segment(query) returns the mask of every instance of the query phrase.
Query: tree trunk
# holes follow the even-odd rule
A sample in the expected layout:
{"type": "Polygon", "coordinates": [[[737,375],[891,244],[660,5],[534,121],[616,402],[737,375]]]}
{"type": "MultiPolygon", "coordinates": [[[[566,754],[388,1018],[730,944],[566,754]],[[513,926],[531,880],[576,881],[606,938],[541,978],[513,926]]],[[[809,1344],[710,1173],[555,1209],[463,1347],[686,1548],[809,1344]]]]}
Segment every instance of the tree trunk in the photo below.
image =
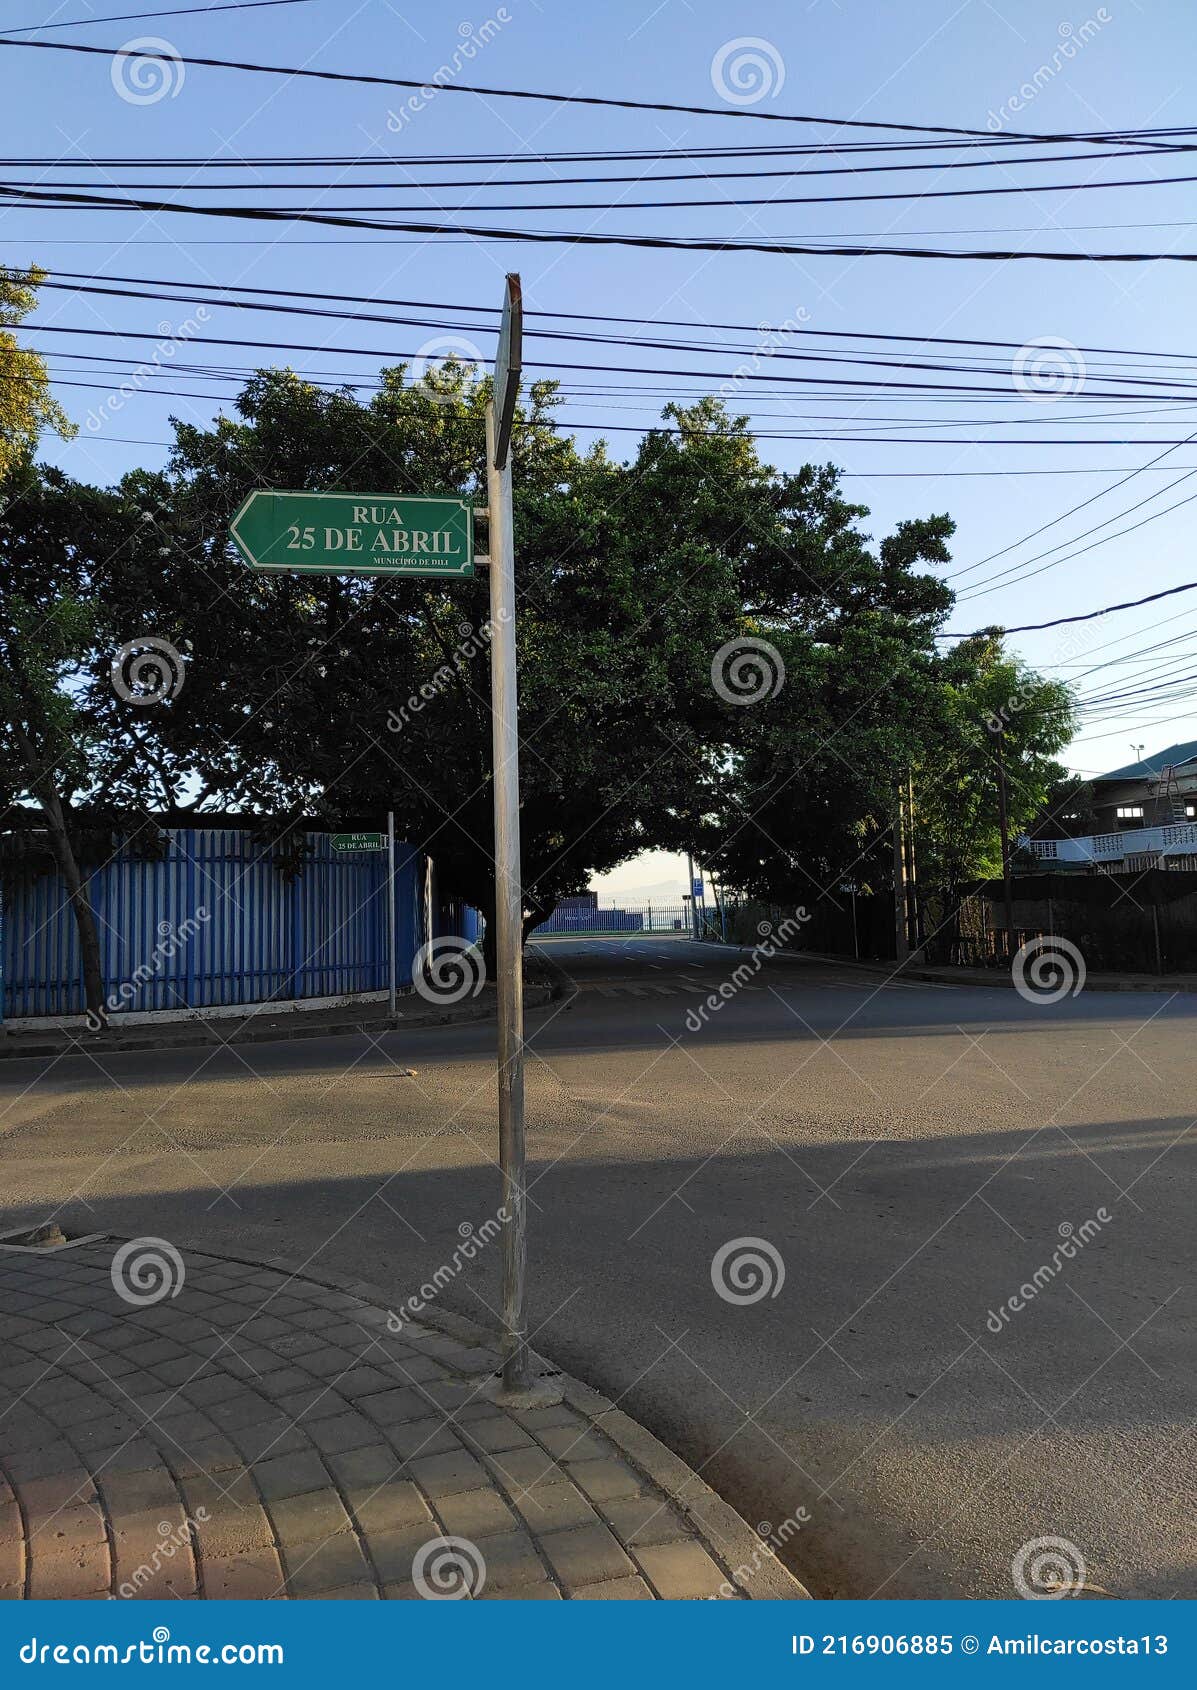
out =
{"type": "Polygon", "coordinates": [[[30,784],[46,822],[54,859],[64,882],[75,919],[80,947],[87,1017],[94,1031],[108,1029],[108,1014],[105,1002],[100,945],[94,916],[69,834],[63,803],[50,775],[43,770],[32,741],[18,726],[15,733],[30,771],[30,784]]]}

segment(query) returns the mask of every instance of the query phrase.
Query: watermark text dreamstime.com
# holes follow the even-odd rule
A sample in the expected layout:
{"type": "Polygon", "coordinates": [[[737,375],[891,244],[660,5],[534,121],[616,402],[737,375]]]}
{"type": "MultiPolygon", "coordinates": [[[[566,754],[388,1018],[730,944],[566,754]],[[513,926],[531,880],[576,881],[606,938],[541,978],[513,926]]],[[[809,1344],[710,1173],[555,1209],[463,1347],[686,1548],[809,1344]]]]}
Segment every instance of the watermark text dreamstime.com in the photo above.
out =
{"type": "Polygon", "coordinates": [[[710,1600],[728,1600],[735,1596],[737,1588],[744,1588],[764,1568],[776,1565],[779,1550],[806,1525],[810,1523],[811,1517],[805,1506],[800,1506],[776,1527],[767,1522],[758,1525],[757,1531],[761,1541],[749,1560],[733,1568],[729,1579],[720,1585],[710,1600]]]}
{"type": "Polygon", "coordinates": [[[1112,15],[1104,5],[1078,27],[1066,20],[1058,24],[1057,31],[1060,38],[1049,58],[1039,65],[1031,77],[1027,80],[996,109],[991,109],[987,116],[987,128],[995,134],[1004,129],[1014,116],[1025,110],[1068,64],[1112,19],[1112,15]]]}
{"type": "Polygon", "coordinates": [[[143,390],[148,382],[173,361],[180,349],[211,318],[207,306],[200,304],[193,315],[177,326],[161,321],[156,328],[160,338],[154,345],[149,356],[110,394],[87,414],[85,425],[90,432],[98,432],[109,420],[123,409],[127,400],[143,390]]]}
{"type": "Polygon", "coordinates": [[[449,1261],[441,1264],[419,1288],[400,1305],[399,1309],[388,1312],[387,1329],[394,1334],[400,1333],[408,1322],[417,1321],[420,1315],[456,1278],[479,1255],[480,1251],[496,1239],[511,1219],[507,1206],[503,1205],[477,1228],[469,1221],[462,1222],[458,1229],[460,1240],[449,1261]]]}
{"type": "Polygon", "coordinates": [[[386,128],[396,135],[434,101],[445,86],[454,82],[482,48],[491,42],[513,18],[505,6],[501,6],[477,28],[470,20],[457,24],[459,40],[448,60],[439,66],[427,83],[411,93],[398,109],[390,108],[387,113],[386,128]]]}
{"type": "Polygon", "coordinates": [[[18,1649],[20,1664],[41,1665],[97,1665],[140,1664],[161,1666],[203,1664],[249,1665],[283,1665],[284,1649],[282,1643],[173,1643],[168,1626],[156,1625],[150,1637],[126,1643],[110,1642],[40,1642],[35,1635],[18,1649]]]}
{"type": "MultiPolygon", "coordinates": [[[[184,918],[177,926],[167,919],[158,924],[158,939],[148,956],[119,987],[105,999],[104,1010],[108,1014],[126,1010],[140,991],[154,981],[166,963],[172,960],[211,919],[207,906],[197,906],[195,915],[184,918]]],[[[101,1030],[105,1020],[97,1011],[88,1009],[86,1016],[87,1025],[91,1031],[101,1030]]]]}
{"type": "Polygon", "coordinates": [[[784,917],[775,928],[771,922],[763,922],[758,929],[761,938],[746,960],[737,965],[728,978],[700,1004],[687,1013],[684,1024],[689,1032],[696,1033],[744,987],[758,975],[765,963],[783,949],[788,940],[796,935],[810,918],[804,907],[799,907],[792,915],[784,917]]]}
{"type": "Polygon", "coordinates": [[[758,375],[766,364],[791,337],[800,332],[811,320],[811,314],[804,306],[798,306],[793,314],[778,325],[772,326],[765,324],[758,325],[760,339],[754,349],[716,389],[716,396],[725,399],[733,399],[741,387],[758,375]]]}
{"type": "Polygon", "coordinates": [[[1060,1242],[1047,1262],[1041,1264],[1030,1277],[995,1310],[991,1308],[987,1313],[986,1325],[989,1331],[998,1336],[1010,1322],[1013,1316],[1025,1308],[1062,1273],[1068,1264],[1076,1259],[1087,1244],[1099,1234],[1113,1218],[1107,1209],[1099,1206],[1094,1215],[1077,1226],[1066,1221],[1059,1224],[1060,1242]]]}
{"type": "Polygon", "coordinates": [[[134,1569],[127,1580],[123,1581],[108,1599],[133,1599],[148,1584],[182,1551],[186,1550],[198,1534],[197,1528],[209,1519],[208,1511],[202,1506],[177,1525],[165,1520],[159,1522],[157,1528],[160,1540],[148,1558],[134,1569]]]}
{"type": "Polygon", "coordinates": [[[448,657],[401,705],[388,711],[387,726],[391,732],[400,733],[465,672],[470,664],[493,640],[497,624],[508,621],[511,613],[504,608],[496,620],[489,620],[475,628],[466,622],[459,626],[460,640],[448,657]]]}

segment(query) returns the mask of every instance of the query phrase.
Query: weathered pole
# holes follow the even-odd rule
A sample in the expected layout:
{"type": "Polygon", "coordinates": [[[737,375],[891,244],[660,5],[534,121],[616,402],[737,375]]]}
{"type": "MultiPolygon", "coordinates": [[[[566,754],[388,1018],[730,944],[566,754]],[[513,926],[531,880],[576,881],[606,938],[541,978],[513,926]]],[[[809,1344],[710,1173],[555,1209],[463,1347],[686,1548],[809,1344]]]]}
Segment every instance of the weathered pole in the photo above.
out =
{"type": "Polygon", "coordinates": [[[502,1235],[502,1314],[504,1333],[503,1385],[511,1393],[531,1389],[526,1318],[526,1175],[523,1026],[523,910],[520,837],[513,513],[509,437],[520,364],[519,279],[509,277],[500,357],[496,360],[495,392],[485,411],[488,497],[495,869],[495,940],[498,1035],[499,1154],[504,1225],[502,1235]]]}
{"type": "Polygon", "coordinates": [[[1004,754],[1004,735],[1000,732],[996,735],[998,786],[999,820],[1001,844],[1004,902],[1007,937],[1007,955],[1012,958],[1017,948],[1015,942],[1008,815],[1008,798],[1004,754]]]}

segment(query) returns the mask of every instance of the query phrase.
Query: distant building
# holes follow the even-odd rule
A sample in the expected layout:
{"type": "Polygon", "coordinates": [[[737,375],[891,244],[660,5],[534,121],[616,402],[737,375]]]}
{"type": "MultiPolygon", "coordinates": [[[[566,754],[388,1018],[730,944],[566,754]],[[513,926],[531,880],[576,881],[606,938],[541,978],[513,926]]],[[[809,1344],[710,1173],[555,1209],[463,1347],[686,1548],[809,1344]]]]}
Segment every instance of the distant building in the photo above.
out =
{"type": "Polygon", "coordinates": [[[1040,867],[1139,871],[1154,867],[1197,870],[1197,741],[1175,744],[1158,753],[1093,778],[1091,782],[1095,831],[1092,835],[1054,839],[1038,838],[1022,842],[1040,867]]]}
{"type": "Polygon", "coordinates": [[[1149,757],[1097,777],[1093,782],[1093,806],[1099,829],[1104,832],[1129,831],[1138,828],[1174,825],[1197,819],[1197,741],[1177,744],[1149,757]]]}

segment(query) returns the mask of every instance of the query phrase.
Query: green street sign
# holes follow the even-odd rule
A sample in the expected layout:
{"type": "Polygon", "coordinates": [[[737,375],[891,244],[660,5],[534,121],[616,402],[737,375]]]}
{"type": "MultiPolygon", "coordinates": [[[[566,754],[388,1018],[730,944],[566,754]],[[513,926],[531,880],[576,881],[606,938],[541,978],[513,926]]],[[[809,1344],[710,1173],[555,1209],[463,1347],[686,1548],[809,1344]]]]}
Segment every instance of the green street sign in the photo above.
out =
{"type": "Polygon", "coordinates": [[[387,844],[386,836],[379,832],[334,833],[330,838],[333,851],[376,851],[385,849],[387,844]]]}
{"type": "Polygon", "coordinates": [[[369,575],[469,577],[474,574],[473,508],[458,497],[357,493],[288,492],[260,490],[250,493],[231,520],[230,536],[246,563],[256,570],[369,575]]]}

